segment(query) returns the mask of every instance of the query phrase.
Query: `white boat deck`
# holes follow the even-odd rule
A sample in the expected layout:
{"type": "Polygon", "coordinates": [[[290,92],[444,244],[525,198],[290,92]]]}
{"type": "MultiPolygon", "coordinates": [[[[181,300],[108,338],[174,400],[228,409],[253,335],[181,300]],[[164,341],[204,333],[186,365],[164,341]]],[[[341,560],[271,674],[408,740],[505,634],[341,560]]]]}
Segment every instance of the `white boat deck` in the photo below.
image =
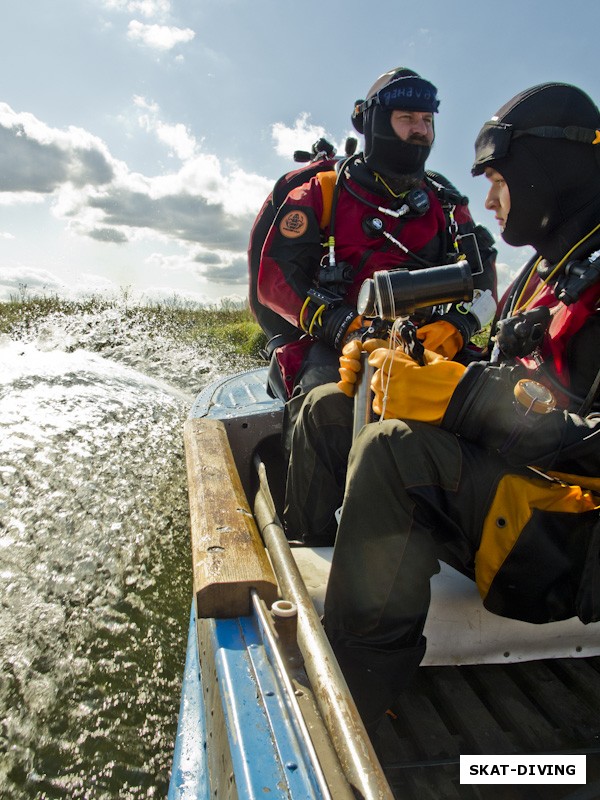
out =
{"type": "MultiPolygon", "coordinates": [[[[432,601],[424,632],[429,643],[423,665],[497,664],[550,658],[587,657],[600,654],[600,623],[584,625],[577,618],[540,625],[509,619],[492,614],[484,608],[475,583],[451,567],[442,563],[440,573],[431,579],[432,601]]],[[[334,547],[298,547],[291,550],[318,613],[323,614],[324,598],[334,547]]]]}

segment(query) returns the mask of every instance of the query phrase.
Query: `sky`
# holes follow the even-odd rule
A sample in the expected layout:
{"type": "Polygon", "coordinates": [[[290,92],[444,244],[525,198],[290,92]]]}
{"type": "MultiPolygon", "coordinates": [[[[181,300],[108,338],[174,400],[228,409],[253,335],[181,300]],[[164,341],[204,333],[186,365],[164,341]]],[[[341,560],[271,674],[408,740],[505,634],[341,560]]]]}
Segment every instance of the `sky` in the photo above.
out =
{"type": "MultiPolygon", "coordinates": [[[[470,176],[474,140],[481,126],[502,104],[524,88],[548,81],[575,83],[600,102],[596,49],[600,18],[600,4],[592,0],[505,0],[501,3],[473,0],[428,2],[329,0],[106,0],[29,0],[5,5],[0,33],[3,70],[0,88],[0,301],[38,294],[71,297],[94,294],[131,297],[152,303],[178,299],[209,304],[247,296],[247,245],[252,222],[277,177],[295,166],[291,155],[325,135],[342,152],[347,135],[356,135],[349,120],[353,105],[382,73],[400,64],[414,69],[437,86],[441,103],[436,120],[436,140],[427,166],[444,174],[469,197],[472,216],[498,236],[494,215],[484,209],[487,180],[470,176]]],[[[500,284],[504,285],[531,253],[510,247],[498,241],[500,284]]]]}

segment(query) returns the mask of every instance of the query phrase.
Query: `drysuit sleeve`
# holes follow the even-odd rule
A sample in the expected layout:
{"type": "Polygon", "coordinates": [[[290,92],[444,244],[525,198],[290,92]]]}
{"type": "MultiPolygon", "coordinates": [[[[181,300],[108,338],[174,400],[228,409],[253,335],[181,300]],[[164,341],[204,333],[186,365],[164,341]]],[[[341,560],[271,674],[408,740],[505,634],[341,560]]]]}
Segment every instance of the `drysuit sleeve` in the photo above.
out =
{"type": "Polygon", "coordinates": [[[323,212],[323,200],[318,180],[314,179],[291,191],[280,208],[266,238],[261,257],[257,287],[259,301],[294,325],[299,327],[299,317],[309,289],[314,286],[321,259],[324,252],[321,242],[320,220],[323,212]]]}
{"type": "Polygon", "coordinates": [[[442,421],[441,427],[480,445],[501,453],[513,467],[521,467],[531,465],[579,475],[600,476],[600,415],[593,414],[585,417],[557,409],[544,414],[531,413],[525,416],[523,407],[515,400],[514,387],[518,379],[523,377],[523,372],[517,368],[491,365],[485,362],[477,362],[469,365],[454,392],[442,421]]]}

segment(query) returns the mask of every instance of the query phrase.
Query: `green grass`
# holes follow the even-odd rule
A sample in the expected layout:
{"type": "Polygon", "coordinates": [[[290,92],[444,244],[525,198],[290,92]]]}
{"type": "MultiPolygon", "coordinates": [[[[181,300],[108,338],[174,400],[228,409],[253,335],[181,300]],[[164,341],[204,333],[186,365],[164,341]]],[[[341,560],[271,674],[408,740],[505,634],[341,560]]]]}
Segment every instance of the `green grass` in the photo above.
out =
{"type": "MultiPolygon", "coordinates": [[[[76,301],[62,299],[56,296],[29,297],[23,290],[19,296],[0,303],[0,334],[10,334],[19,330],[28,329],[41,319],[54,314],[71,315],[101,312],[110,309],[118,309],[126,318],[139,319],[141,314],[156,331],[172,331],[181,341],[192,342],[207,338],[217,344],[222,343],[241,355],[257,357],[266,342],[266,336],[255,320],[247,304],[240,304],[224,301],[219,306],[199,307],[175,296],[168,301],[145,305],[135,305],[129,301],[125,292],[121,299],[108,300],[95,295],[76,301]]],[[[489,337],[489,328],[472,338],[475,344],[485,348],[489,337]]]]}
{"type": "Polygon", "coordinates": [[[0,304],[0,334],[12,334],[19,330],[28,330],[43,318],[57,314],[66,316],[98,313],[111,309],[118,309],[126,318],[139,319],[141,314],[158,331],[165,330],[177,332],[178,337],[187,342],[208,338],[217,343],[223,343],[242,355],[257,356],[265,343],[266,337],[254,319],[247,305],[224,302],[215,307],[197,307],[180,300],[176,297],[166,302],[143,305],[134,305],[125,299],[109,300],[96,296],[74,301],[62,299],[56,296],[30,297],[19,296],[0,304]]]}

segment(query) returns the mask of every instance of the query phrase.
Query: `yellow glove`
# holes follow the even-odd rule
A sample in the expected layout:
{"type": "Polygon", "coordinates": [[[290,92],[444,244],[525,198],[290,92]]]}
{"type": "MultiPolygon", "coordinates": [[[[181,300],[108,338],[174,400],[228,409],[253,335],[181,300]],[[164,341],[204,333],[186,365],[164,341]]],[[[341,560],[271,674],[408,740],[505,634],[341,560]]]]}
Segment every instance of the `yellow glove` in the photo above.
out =
{"type": "Polygon", "coordinates": [[[374,393],[373,408],[376,414],[383,415],[385,419],[412,419],[439,425],[443,418],[452,395],[466,367],[456,362],[446,360],[441,355],[425,350],[426,365],[421,367],[400,348],[393,351],[382,349],[375,350],[369,357],[369,364],[377,368],[370,383],[374,393]]]}
{"type": "Polygon", "coordinates": [[[358,339],[354,339],[344,345],[341,356],[339,360],[339,372],[341,380],[336,385],[349,397],[353,397],[355,393],[355,385],[359,374],[361,370],[361,364],[360,357],[363,350],[369,353],[378,348],[387,348],[387,342],[382,339],[370,339],[362,342],[358,339]]]}
{"type": "Polygon", "coordinates": [[[435,322],[427,324],[418,329],[417,336],[427,350],[435,352],[448,359],[452,359],[463,346],[463,338],[457,328],[449,322],[444,320],[439,320],[435,322]]]}

